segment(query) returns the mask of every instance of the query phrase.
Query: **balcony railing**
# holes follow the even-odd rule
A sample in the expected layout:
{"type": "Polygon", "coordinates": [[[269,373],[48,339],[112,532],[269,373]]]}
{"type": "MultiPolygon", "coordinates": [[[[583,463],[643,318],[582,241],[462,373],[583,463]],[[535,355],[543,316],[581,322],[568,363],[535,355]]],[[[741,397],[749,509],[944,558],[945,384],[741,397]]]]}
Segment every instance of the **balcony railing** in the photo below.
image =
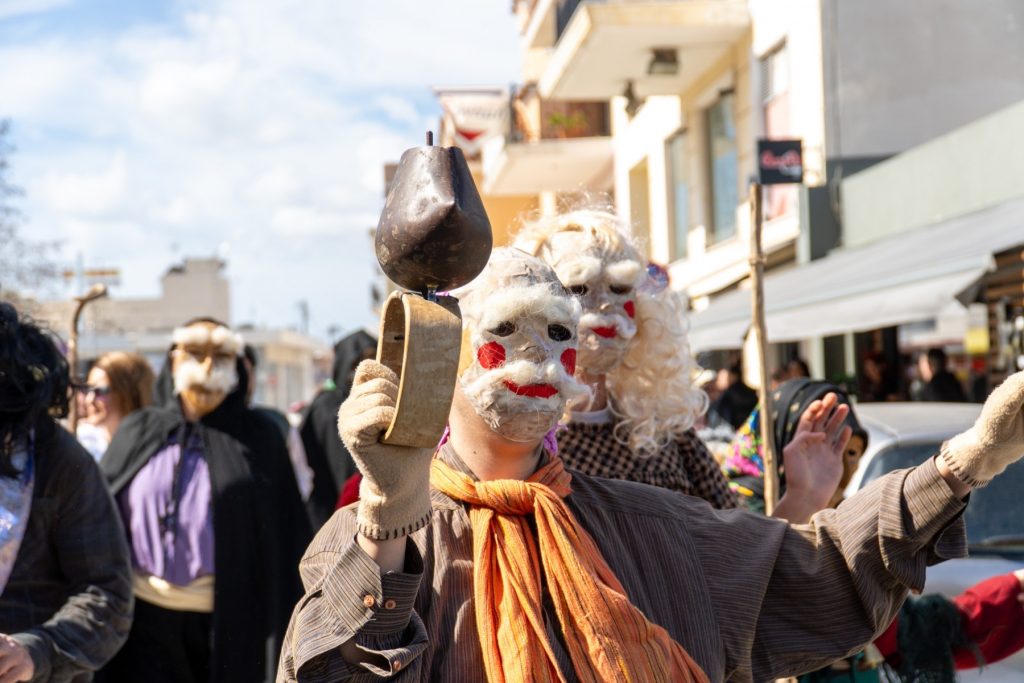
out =
{"type": "MultiPolygon", "coordinates": [[[[556,0],[555,42],[557,42],[561,37],[564,32],[577,8],[584,0],[556,0]]],[[[585,0],[593,2],[596,0],[585,0]]]]}
{"type": "Polygon", "coordinates": [[[513,142],[534,142],[546,139],[600,137],[610,135],[610,121],[608,101],[550,101],[541,99],[532,86],[511,93],[510,106],[511,112],[508,139],[513,142]]]}

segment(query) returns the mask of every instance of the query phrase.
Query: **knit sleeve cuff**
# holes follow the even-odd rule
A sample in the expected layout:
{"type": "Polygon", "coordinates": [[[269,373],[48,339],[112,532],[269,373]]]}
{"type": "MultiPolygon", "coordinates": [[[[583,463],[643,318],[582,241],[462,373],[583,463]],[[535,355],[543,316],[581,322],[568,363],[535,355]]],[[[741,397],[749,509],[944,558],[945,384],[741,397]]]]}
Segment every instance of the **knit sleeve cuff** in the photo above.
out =
{"type": "Polygon", "coordinates": [[[32,660],[34,668],[33,681],[46,681],[50,679],[52,671],[52,651],[51,642],[48,637],[36,631],[27,631],[13,634],[9,636],[27,650],[32,660]]]}

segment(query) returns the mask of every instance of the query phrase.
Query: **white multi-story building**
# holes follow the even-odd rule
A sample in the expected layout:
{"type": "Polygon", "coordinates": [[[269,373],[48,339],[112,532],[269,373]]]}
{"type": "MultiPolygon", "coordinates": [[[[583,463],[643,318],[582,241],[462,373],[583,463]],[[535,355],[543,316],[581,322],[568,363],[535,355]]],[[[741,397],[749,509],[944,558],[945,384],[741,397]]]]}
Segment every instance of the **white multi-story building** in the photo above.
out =
{"type": "MultiPolygon", "coordinates": [[[[853,372],[861,345],[852,333],[874,330],[873,343],[894,353],[897,338],[892,319],[869,307],[852,308],[840,328],[819,323],[821,309],[840,306],[850,293],[840,283],[805,281],[810,300],[772,301],[771,277],[776,271],[797,268],[824,257],[845,244],[843,181],[883,160],[1024,98],[1024,6],[1012,0],[979,4],[968,0],[860,0],[851,3],[838,0],[519,0],[513,4],[522,32],[523,90],[534,91],[542,103],[606,102],[610,126],[605,152],[612,178],[601,176],[602,160],[591,156],[575,164],[561,160],[562,178],[553,185],[539,167],[527,176],[537,180],[535,190],[542,196],[583,189],[612,191],[618,209],[646,242],[651,259],[670,264],[673,286],[687,294],[692,306],[692,342],[697,352],[741,348],[750,323],[749,302],[730,292],[747,287],[749,250],[748,187],[757,174],[756,144],[759,138],[803,140],[804,184],[766,188],[763,241],[769,268],[768,339],[773,343],[770,364],[798,353],[809,360],[815,375],[833,376],[853,372]]],[[[484,186],[498,176],[484,149],[484,186]]]]}

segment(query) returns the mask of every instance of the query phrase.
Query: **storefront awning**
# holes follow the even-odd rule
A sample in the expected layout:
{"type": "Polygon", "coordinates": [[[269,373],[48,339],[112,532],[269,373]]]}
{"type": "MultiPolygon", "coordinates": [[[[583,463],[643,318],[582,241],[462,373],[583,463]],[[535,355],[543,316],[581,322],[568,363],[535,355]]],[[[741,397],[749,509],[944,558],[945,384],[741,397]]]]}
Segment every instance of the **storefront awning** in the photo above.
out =
{"type": "MultiPolygon", "coordinates": [[[[768,275],[765,280],[767,338],[771,342],[785,342],[932,319],[962,291],[979,279],[992,265],[992,254],[1024,243],[1024,198],[855,248],[838,250],[819,260],[768,275]]],[[[690,342],[694,351],[740,347],[751,321],[751,300],[749,290],[738,290],[715,298],[707,309],[690,317],[690,342]]]]}

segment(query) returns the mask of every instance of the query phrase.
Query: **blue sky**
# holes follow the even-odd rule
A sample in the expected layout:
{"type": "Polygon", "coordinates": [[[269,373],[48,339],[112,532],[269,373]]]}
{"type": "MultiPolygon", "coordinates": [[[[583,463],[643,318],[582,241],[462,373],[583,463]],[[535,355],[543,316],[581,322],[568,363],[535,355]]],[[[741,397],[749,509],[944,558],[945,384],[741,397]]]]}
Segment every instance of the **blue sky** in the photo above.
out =
{"type": "Polygon", "coordinates": [[[382,204],[383,165],[422,140],[426,128],[436,128],[439,110],[429,88],[434,84],[509,84],[518,76],[518,38],[508,0],[381,0],[350,2],[335,0],[209,0],[202,2],[127,2],[111,0],[0,0],[0,116],[12,120],[12,180],[27,192],[19,207],[28,219],[22,230],[26,236],[60,242],[62,262],[122,268],[122,284],[112,295],[125,298],[154,295],[165,268],[186,256],[222,255],[228,262],[234,321],[286,327],[298,323],[297,301],[309,301],[312,332],[322,336],[331,324],[346,330],[373,323],[367,299],[374,262],[369,234],[382,204]]]}

